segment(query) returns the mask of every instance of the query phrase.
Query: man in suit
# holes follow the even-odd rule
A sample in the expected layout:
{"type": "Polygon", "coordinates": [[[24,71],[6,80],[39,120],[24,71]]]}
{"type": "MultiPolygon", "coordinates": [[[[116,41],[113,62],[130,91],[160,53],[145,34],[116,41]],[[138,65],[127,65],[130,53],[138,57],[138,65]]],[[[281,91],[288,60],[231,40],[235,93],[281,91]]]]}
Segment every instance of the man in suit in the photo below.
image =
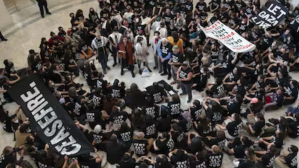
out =
{"type": "Polygon", "coordinates": [[[35,0],[39,3],[38,4],[42,18],[44,18],[44,9],[43,9],[44,7],[46,11],[47,12],[45,13],[50,15],[51,14],[48,9],[47,6],[47,1],[45,0],[35,0]]]}

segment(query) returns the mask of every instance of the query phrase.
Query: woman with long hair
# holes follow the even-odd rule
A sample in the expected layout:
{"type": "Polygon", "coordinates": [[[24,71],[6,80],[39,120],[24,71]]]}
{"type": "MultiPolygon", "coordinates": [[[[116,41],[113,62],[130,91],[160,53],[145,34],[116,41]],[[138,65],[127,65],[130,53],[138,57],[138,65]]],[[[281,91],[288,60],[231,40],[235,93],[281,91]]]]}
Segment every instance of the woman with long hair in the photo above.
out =
{"type": "Polygon", "coordinates": [[[200,122],[194,122],[195,129],[198,133],[199,135],[203,137],[210,136],[215,136],[216,132],[210,121],[205,115],[201,115],[199,121],[200,122]]]}
{"type": "Polygon", "coordinates": [[[246,159],[235,159],[233,162],[234,166],[238,168],[252,168],[256,166],[257,166],[258,163],[256,155],[253,149],[252,148],[248,148],[248,150],[247,148],[245,152],[246,156],[246,159]]]}
{"type": "Polygon", "coordinates": [[[120,127],[118,132],[116,133],[118,138],[121,142],[122,143],[125,145],[125,150],[123,151],[128,151],[131,146],[132,142],[133,134],[133,129],[125,122],[123,122],[120,127]]]}
{"type": "Polygon", "coordinates": [[[178,46],[181,53],[184,54],[183,44],[183,40],[179,38],[179,36],[177,32],[175,31],[173,32],[172,32],[171,36],[167,37],[169,43],[173,44],[171,45],[173,46],[177,45],[178,46]]]}
{"type": "Polygon", "coordinates": [[[95,8],[90,8],[89,11],[89,18],[91,22],[95,23],[96,19],[99,19],[98,13],[93,9],[95,8]]]}

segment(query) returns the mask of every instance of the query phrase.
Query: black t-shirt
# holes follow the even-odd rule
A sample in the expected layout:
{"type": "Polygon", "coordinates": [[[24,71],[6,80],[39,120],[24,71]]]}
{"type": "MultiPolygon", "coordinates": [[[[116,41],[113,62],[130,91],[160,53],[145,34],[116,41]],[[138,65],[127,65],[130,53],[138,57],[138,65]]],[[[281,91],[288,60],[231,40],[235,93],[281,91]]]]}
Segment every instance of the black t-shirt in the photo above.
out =
{"type": "Polygon", "coordinates": [[[207,6],[208,5],[204,2],[199,2],[197,3],[195,8],[199,11],[201,11],[205,10],[205,9],[207,6]]]}
{"type": "Polygon", "coordinates": [[[37,163],[39,168],[54,168],[55,164],[53,159],[43,158],[39,158],[38,160],[37,158],[37,163]]]}
{"type": "Polygon", "coordinates": [[[74,99],[74,101],[75,107],[73,111],[76,116],[78,116],[82,115],[86,113],[87,108],[85,104],[80,102],[81,100],[80,101],[78,97],[77,99],[74,99]]]}
{"type": "Polygon", "coordinates": [[[297,160],[297,155],[295,154],[288,154],[285,158],[286,163],[289,168],[297,168],[298,163],[297,160]]]}
{"type": "Polygon", "coordinates": [[[231,121],[233,122],[229,122],[227,126],[226,127],[226,128],[228,132],[231,136],[235,137],[239,135],[238,132],[240,125],[240,123],[235,122],[237,121],[231,121]]]}
{"type": "Polygon", "coordinates": [[[162,57],[163,58],[165,58],[168,54],[169,53],[173,52],[172,51],[172,44],[168,43],[167,44],[165,47],[162,43],[160,46],[162,57]]]}
{"type": "Polygon", "coordinates": [[[94,95],[93,96],[92,101],[94,105],[94,108],[97,109],[102,109],[103,104],[103,100],[102,96],[94,95]]]}
{"type": "Polygon", "coordinates": [[[175,155],[177,154],[173,154],[170,159],[172,164],[173,166],[174,164],[174,168],[189,168],[189,158],[187,154],[186,154],[181,158],[177,158],[179,157],[175,155]]]}
{"type": "Polygon", "coordinates": [[[237,86],[237,88],[236,93],[239,94],[244,97],[245,93],[246,95],[246,90],[244,86],[237,86]]]}
{"type": "Polygon", "coordinates": [[[203,143],[200,137],[195,137],[191,140],[191,144],[189,146],[190,149],[192,154],[196,154],[196,152],[198,152],[202,151],[204,147],[203,144],[203,143]]]}
{"type": "Polygon", "coordinates": [[[204,161],[199,161],[193,160],[195,161],[190,161],[190,168],[206,168],[206,162],[204,161]]]}
{"type": "MultiPolygon", "coordinates": [[[[188,78],[188,74],[193,71],[192,70],[192,69],[188,67],[188,68],[184,70],[182,67],[179,73],[179,77],[182,79],[184,79],[188,78]]],[[[188,80],[190,81],[182,81],[183,84],[188,84],[192,82],[192,80],[188,80]]]]}
{"type": "Polygon", "coordinates": [[[171,23],[170,22],[174,19],[174,15],[170,13],[168,13],[170,14],[166,13],[162,16],[165,20],[165,22],[168,27],[170,25],[167,25],[171,23]]]}
{"type": "Polygon", "coordinates": [[[211,0],[213,1],[209,2],[210,7],[211,5],[212,10],[216,8],[218,6],[219,8],[219,3],[215,0],[211,0]]]}
{"type": "Polygon", "coordinates": [[[148,126],[144,127],[143,131],[145,134],[145,138],[156,138],[157,133],[156,124],[154,123],[148,126]]]}
{"type": "Polygon", "coordinates": [[[257,163],[253,162],[255,161],[248,160],[244,160],[246,161],[241,161],[238,166],[238,168],[254,168],[255,167],[257,163]]]}
{"type": "Polygon", "coordinates": [[[182,127],[182,128],[184,132],[188,132],[192,127],[193,124],[192,121],[188,121],[182,117],[179,121],[179,126],[182,127]]]}
{"type": "Polygon", "coordinates": [[[193,3],[189,1],[188,0],[185,4],[185,11],[188,12],[193,11],[193,3]]]}
{"type": "Polygon", "coordinates": [[[123,87],[117,86],[112,86],[112,94],[114,98],[123,98],[125,93],[125,91],[123,87]]]}
{"type": "Polygon", "coordinates": [[[14,163],[16,159],[16,156],[13,154],[9,154],[11,155],[0,155],[0,166],[1,168],[5,168],[9,163],[14,163]]]}
{"type": "Polygon", "coordinates": [[[288,96],[292,96],[293,98],[294,103],[297,99],[298,95],[298,90],[296,86],[293,88],[292,88],[289,86],[287,86],[285,92],[286,92],[288,96]]]}
{"type": "Polygon", "coordinates": [[[228,102],[227,107],[227,108],[230,114],[236,113],[240,114],[240,110],[241,104],[238,102],[234,101],[234,99],[232,99],[228,102]]]}
{"type": "Polygon", "coordinates": [[[152,116],[154,120],[155,120],[160,117],[160,112],[159,114],[160,109],[159,106],[155,105],[151,106],[147,106],[143,107],[143,108],[142,110],[144,115],[148,115],[152,116]]]}
{"type": "Polygon", "coordinates": [[[99,167],[97,166],[102,164],[100,163],[96,163],[96,160],[91,158],[90,160],[84,160],[84,161],[79,159],[79,161],[78,162],[81,168],[94,168],[99,167]]]}
{"type": "Polygon", "coordinates": [[[161,118],[157,120],[157,130],[160,132],[169,132],[169,131],[171,128],[171,118],[169,117],[165,118],[161,118]]]}
{"type": "Polygon", "coordinates": [[[161,153],[168,154],[170,150],[171,151],[172,151],[174,147],[174,142],[171,138],[168,140],[160,141],[162,140],[158,139],[155,141],[156,145],[161,153]]]}
{"type": "Polygon", "coordinates": [[[200,136],[211,136],[215,131],[215,130],[211,123],[208,123],[210,124],[206,127],[203,127],[203,125],[199,124],[197,130],[198,128],[198,132],[200,136]]]}
{"type": "Polygon", "coordinates": [[[273,166],[274,161],[275,159],[275,155],[269,153],[265,153],[267,154],[262,155],[262,163],[264,167],[268,168],[272,168],[273,166]]]}
{"type": "Polygon", "coordinates": [[[242,145],[238,145],[240,146],[236,146],[234,149],[234,154],[235,158],[242,159],[246,157],[245,152],[246,146],[242,145]]]}
{"type": "Polygon", "coordinates": [[[209,168],[220,168],[222,166],[223,154],[223,153],[214,154],[211,152],[209,152],[208,155],[207,159],[208,165],[209,168]]]}
{"type": "Polygon", "coordinates": [[[206,110],[206,115],[210,120],[213,124],[222,122],[223,112],[221,111],[212,111],[212,110],[209,106],[206,110]]]}
{"type": "Polygon", "coordinates": [[[118,136],[118,140],[119,139],[123,142],[131,142],[132,141],[133,131],[131,128],[130,130],[129,130],[122,132],[117,132],[116,135],[118,136]]]}
{"type": "Polygon", "coordinates": [[[149,0],[145,2],[148,2],[148,8],[154,8],[156,4],[156,0],[149,0]]]}
{"type": "Polygon", "coordinates": [[[85,131],[86,136],[88,140],[92,143],[95,142],[93,143],[98,144],[102,143],[108,139],[108,137],[106,133],[101,133],[103,132],[98,133],[98,134],[94,132],[85,131]]]}
{"type": "Polygon", "coordinates": [[[225,137],[224,139],[220,138],[216,137],[217,138],[212,138],[211,137],[209,146],[217,145],[222,149],[224,149],[225,145],[227,141],[225,137]]]}
{"type": "Polygon", "coordinates": [[[93,127],[101,120],[101,116],[102,114],[100,110],[94,109],[96,110],[91,110],[86,112],[86,121],[89,122],[90,125],[93,125],[93,127]]]}
{"type": "Polygon", "coordinates": [[[157,88],[159,89],[154,89],[154,88],[150,91],[154,101],[156,104],[161,103],[163,101],[163,97],[161,96],[166,96],[166,93],[162,87],[157,88]]]}
{"type": "Polygon", "coordinates": [[[299,136],[299,121],[294,121],[296,122],[293,122],[289,125],[292,131],[295,135],[299,136]]]}
{"type": "Polygon", "coordinates": [[[186,145],[187,139],[187,135],[182,131],[175,131],[171,132],[171,134],[175,144],[175,147],[182,148],[182,147],[185,142],[186,145]]]}
{"type": "MultiPolygon", "coordinates": [[[[172,52],[171,58],[173,63],[183,63],[184,59],[183,54],[181,52],[175,53],[172,52]]],[[[178,67],[181,65],[176,65],[174,66],[178,67]]]]}
{"type": "Polygon", "coordinates": [[[127,117],[128,119],[128,114],[125,112],[121,112],[118,114],[111,114],[110,117],[110,121],[114,123],[112,124],[121,124],[126,121],[127,117]]]}
{"type": "Polygon", "coordinates": [[[228,76],[225,81],[226,82],[238,82],[236,81],[240,78],[239,77],[238,75],[233,73],[234,72],[230,72],[228,75],[228,76]]]}
{"type": "Polygon", "coordinates": [[[265,125],[265,121],[261,120],[262,121],[257,121],[252,127],[252,128],[255,132],[254,135],[258,136],[262,131],[262,129],[265,125]]]}
{"type": "Polygon", "coordinates": [[[236,1],[235,2],[235,6],[239,12],[242,8],[246,7],[246,5],[243,1],[239,2],[238,0],[236,1]]]}
{"type": "Polygon", "coordinates": [[[191,115],[191,116],[193,120],[194,121],[198,121],[199,120],[199,116],[203,113],[202,110],[202,106],[200,105],[198,106],[194,106],[190,107],[191,115]]]}
{"type": "Polygon", "coordinates": [[[171,118],[178,118],[180,116],[181,110],[180,108],[181,106],[180,102],[170,101],[172,102],[168,102],[168,107],[170,111],[170,114],[171,118]]]}
{"type": "Polygon", "coordinates": [[[148,141],[146,140],[140,140],[134,139],[132,142],[134,149],[135,153],[138,157],[147,155],[147,154],[148,150],[147,152],[146,148],[148,144],[148,141]]]}

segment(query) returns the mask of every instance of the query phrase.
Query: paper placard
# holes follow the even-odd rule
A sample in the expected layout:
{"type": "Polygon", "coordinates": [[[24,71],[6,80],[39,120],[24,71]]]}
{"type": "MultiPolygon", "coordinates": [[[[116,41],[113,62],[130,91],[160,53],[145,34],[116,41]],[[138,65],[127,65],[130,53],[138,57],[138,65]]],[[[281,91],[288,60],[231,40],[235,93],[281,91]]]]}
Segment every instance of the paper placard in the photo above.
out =
{"type": "Polygon", "coordinates": [[[205,28],[201,27],[201,28],[206,35],[207,36],[215,39],[219,41],[225,45],[227,47],[234,52],[238,53],[247,52],[254,50],[256,47],[256,46],[245,39],[233,30],[228,27],[222,23],[218,20],[211,26],[205,28]]]}

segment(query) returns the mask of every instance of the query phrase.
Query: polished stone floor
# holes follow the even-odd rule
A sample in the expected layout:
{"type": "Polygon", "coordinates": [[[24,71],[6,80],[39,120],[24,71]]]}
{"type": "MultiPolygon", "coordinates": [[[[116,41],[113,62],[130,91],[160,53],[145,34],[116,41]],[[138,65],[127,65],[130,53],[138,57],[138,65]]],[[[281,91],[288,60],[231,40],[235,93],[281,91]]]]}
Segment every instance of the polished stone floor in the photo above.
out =
{"type": "MultiPolygon", "coordinates": [[[[73,12],[75,13],[77,9],[83,9],[85,16],[88,16],[88,11],[90,7],[92,7],[99,11],[97,1],[81,0],[76,0],[63,3],[50,8],[52,15],[47,15],[43,20],[40,16],[38,12],[37,6],[30,6],[18,13],[12,13],[15,25],[1,32],[10,40],[7,42],[0,42],[0,54],[1,52],[0,62],[7,58],[14,62],[16,68],[22,68],[27,66],[27,57],[29,49],[33,49],[39,53],[40,38],[45,37],[48,39],[51,31],[57,32],[58,27],[61,26],[66,30],[70,27],[70,20],[69,13],[73,12]]],[[[145,87],[150,85],[154,82],[162,79],[167,80],[166,77],[161,77],[157,70],[150,74],[150,77],[143,78],[138,74],[136,68],[136,77],[132,78],[130,72],[126,72],[124,76],[120,76],[120,64],[111,69],[105,77],[107,80],[112,82],[116,78],[125,82],[126,86],[129,86],[133,83],[137,83],[141,90],[145,88],[145,87]]],[[[7,133],[0,128],[0,152],[6,145],[14,146],[13,135],[7,133]]],[[[275,117],[276,118],[282,115],[286,108],[284,106],[282,109],[275,111],[270,111],[265,114],[266,119],[275,117]]],[[[232,164],[233,157],[225,155],[222,168],[229,168],[233,167],[232,164]]],[[[299,145],[298,139],[294,139],[286,138],[284,147],[286,148],[291,144],[299,145]]],[[[12,113],[18,106],[14,103],[4,104],[5,109],[12,113]]],[[[203,100],[202,94],[193,90],[193,99],[203,100]]],[[[188,97],[185,96],[181,97],[183,110],[189,106],[186,102],[188,97]]],[[[149,59],[150,67],[154,67],[152,50],[149,49],[150,54],[149,59]]],[[[291,76],[295,79],[299,80],[299,75],[291,72],[291,76]]],[[[85,83],[83,77],[75,78],[77,82],[85,83]]],[[[112,56],[109,59],[108,65],[113,65],[112,56]]],[[[97,62],[96,67],[101,71],[99,64],[97,62]]],[[[211,77],[208,82],[214,82],[211,77]]],[[[107,165],[107,167],[112,167],[111,165],[107,165]]]]}

